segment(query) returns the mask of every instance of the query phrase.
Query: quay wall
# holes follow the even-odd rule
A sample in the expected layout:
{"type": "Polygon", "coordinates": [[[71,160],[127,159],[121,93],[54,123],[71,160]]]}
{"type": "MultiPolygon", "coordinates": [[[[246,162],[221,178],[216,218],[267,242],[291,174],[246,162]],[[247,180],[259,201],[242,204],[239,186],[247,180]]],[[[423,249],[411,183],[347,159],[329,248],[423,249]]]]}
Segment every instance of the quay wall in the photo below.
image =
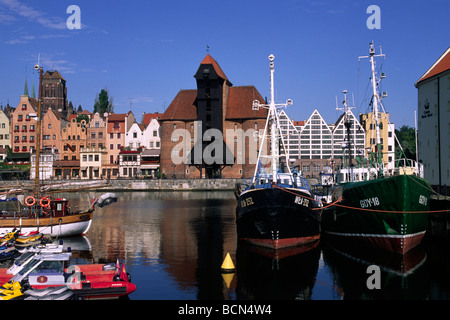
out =
{"type": "MultiPolygon", "coordinates": [[[[218,191],[222,190],[231,191],[235,189],[236,183],[245,183],[245,179],[147,179],[134,179],[100,180],[77,180],[55,181],[52,185],[47,181],[41,184],[50,186],[54,189],[70,191],[79,189],[119,191],[199,191],[214,190],[218,191]]],[[[34,184],[34,180],[11,180],[9,181],[0,181],[0,189],[4,191],[10,190],[16,188],[22,188],[24,189],[33,188],[34,184]]]]}

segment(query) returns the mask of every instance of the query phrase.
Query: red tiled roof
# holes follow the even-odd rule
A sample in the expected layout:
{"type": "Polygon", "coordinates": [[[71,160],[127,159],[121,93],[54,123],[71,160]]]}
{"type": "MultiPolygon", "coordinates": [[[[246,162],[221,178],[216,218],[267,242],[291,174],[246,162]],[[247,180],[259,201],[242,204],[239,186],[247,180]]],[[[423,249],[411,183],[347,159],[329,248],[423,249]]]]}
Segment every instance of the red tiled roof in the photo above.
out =
{"type": "MultiPolygon", "coordinates": [[[[254,86],[240,86],[236,87],[229,87],[228,104],[226,107],[226,119],[238,119],[261,118],[267,118],[267,109],[261,109],[257,111],[252,110],[252,105],[254,100],[258,100],[260,103],[264,103],[264,100],[254,86]]],[[[160,120],[163,121],[173,120],[188,121],[197,119],[197,110],[195,105],[195,101],[197,97],[197,90],[181,90],[166,110],[160,120]]]]}
{"type": "Polygon", "coordinates": [[[267,118],[267,109],[260,109],[256,111],[252,110],[252,105],[254,100],[258,100],[260,103],[264,103],[264,100],[258,91],[254,86],[239,86],[235,87],[229,87],[228,103],[226,113],[226,119],[237,119],[260,118],[267,118]]]}
{"type": "Polygon", "coordinates": [[[194,90],[180,90],[174,99],[168,107],[160,119],[161,121],[174,120],[193,120],[197,119],[197,114],[196,107],[194,104],[197,97],[197,90],[193,89],[194,90]]]}
{"type": "Polygon", "coordinates": [[[422,77],[416,82],[416,86],[421,82],[432,77],[437,75],[445,71],[450,70],[450,46],[444,53],[432,66],[432,67],[428,69],[422,77]]]}
{"type": "Polygon", "coordinates": [[[223,79],[228,81],[228,79],[223,71],[217,62],[208,54],[207,54],[201,63],[202,64],[211,64],[215,70],[218,75],[223,79]]]}
{"type": "Polygon", "coordinates": [[[108,117],[108,122],[113,122],[118,121],[116,122],[125,121],[125,117],[128,115],[125,113],[121,113],[123,114],[110,114],[108,117]]]}
{"type": "Polygon", "coordinates": [[[146,113],[143,115],[143,119],[142,121],[145,126],[148,126],[152,119],[157,119],[157,120],[163,116],[163,113],[160,113],[156,112],[154,113],[146,113]]]}

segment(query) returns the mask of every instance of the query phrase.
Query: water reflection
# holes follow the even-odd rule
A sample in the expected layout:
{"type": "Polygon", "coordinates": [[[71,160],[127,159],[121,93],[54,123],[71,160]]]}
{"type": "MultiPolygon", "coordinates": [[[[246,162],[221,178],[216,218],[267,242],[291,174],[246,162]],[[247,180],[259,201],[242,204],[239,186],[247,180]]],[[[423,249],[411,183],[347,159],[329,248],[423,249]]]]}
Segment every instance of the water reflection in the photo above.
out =
{"type": "Polygon", "coordinates": [[[237,299],[291,300],[297,299],[304,300],[309,300],[311,295],[319,265],[320,249],[316,246],[312,246],[302,253],[298,254],[290,254],[280,259],[259,249],[248,246],[240,245],[237,251],[238,276],[237,295],[237,299]]]}
{"type": "Polygon", "coordinates": [[[325,264],[329,266],[336,286],[340,288],[340,294],[342,299],[425,299],[427,291],[425,285],[426,281],[422,281],[427,277],[424,266],[427,258],[424,248],[420,246],[403,255],[387,252],[378,251],[371,248],[343,246],[335,243],[325,243],[322,247],[323,256],[325,264]],[[369,289],[367,283],[368,278],[374,273],[367,270],[369,265],[374,265],[379,267],[381,272],[380,275],[381,289],[369,289]]]}
{"type": "MultiPolygon", "coordinates": [[[[419,247],[404,256],[358,249],[352,246],[321,240],[319,245],[305,252],[296,252],[274,256],[264,251],[236,244],[235,211],[236,201],[232,192],[209,192],[118,192],[119,201],[110,206],[96,209],[91,228],[85,237],[65,239],[65,245],[72,247],[75,259],[90,262],[113,262],[118,258],[124,262],[138,289],[129,298],[146,300],[197,299],[286,299],[448,299],[450,295],[450,281],[447,275],[450,270],[450,249],[432,243],[419,247]],[[368,290],[366,283],[368,277],[367,266],[373,264],[381,266],[381,290],[368,290]],[[231,255],[237,271],[226,282],[222,276],[220,267],[227,252],[231,255]]],[[[63,194],[70,199],[75,206],[86,207],[94,195],[90,192],[63,194]]]]}

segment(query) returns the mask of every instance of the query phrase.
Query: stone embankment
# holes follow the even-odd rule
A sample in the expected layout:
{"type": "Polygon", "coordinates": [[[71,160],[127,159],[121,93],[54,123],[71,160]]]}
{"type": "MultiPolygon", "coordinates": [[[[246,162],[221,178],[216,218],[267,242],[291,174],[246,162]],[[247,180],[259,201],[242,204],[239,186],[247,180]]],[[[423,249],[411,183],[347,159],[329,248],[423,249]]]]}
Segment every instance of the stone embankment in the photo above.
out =
{"type": "MultiPolygon", "coordinates": [[[[84,190],[82,189],[91,190],[130,191],[194,191],[217,190],[227,190],[231,191],[235,189],[236,183],[244,183],[246,179],[160,179],[162,180],[154,179],[150,180],[138,179],[98,180],[77,180],[56,181],[52,182],[46,181],[41,184],[41,191],[47,191],[60,190],[67,191],[84,190]]],[[[5,191],[13,189],[30,189],[34,187],[34,181],[30,180],[14,180],[12,181],[0,181],[0,190],[5,191]]]]}

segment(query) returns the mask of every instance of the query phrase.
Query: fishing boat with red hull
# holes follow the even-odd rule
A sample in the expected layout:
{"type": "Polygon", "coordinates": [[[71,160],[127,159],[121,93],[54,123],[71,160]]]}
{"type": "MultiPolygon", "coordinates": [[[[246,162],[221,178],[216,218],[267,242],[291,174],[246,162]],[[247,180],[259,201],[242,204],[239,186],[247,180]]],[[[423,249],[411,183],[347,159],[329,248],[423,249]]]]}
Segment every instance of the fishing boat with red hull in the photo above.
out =
{"type": "Polygon", "coordinates": [[[279,115],[279,109],[291,105],[293,101],[289,100],[284,104],[275,104],[274,97],[274,56],[270,54],[271,86],[271,100],[269,104],[260,104],[258,100],[253,102],[253,109],[265,108],[269,110],[264,132],[260,144],[258,157],[254,175],[251,182],[247,185],[238,185],[236,192],[237,201],[236,220],[238,240],[243,241],[259,246],[275,249],[285,248],[309,243],[320,240],[320,208],[314,198],[307,182],[303,177],[289,167],[283,135],[281,133],[279,115]],[[270,142],[269,155],[262,154],[264,149],[270,142]]]}

